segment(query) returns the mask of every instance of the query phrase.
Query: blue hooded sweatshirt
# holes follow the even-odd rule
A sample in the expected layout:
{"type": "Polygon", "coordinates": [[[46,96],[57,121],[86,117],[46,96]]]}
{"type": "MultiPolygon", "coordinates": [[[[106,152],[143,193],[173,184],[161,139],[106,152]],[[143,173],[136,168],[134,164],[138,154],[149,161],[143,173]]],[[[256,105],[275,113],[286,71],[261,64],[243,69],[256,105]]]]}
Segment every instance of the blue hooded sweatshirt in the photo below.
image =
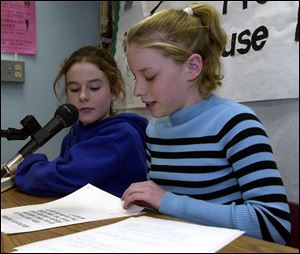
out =
{"type": "Polygon", "coordinates": [[[72,126],[69,132],[63,140],[60,155],[52,161],[48,161],[46,155],[37,153],[28,156],[19,164],[15,177],[16,184],[21,191],[34,195],[49,196],[63,196],[71,193],[89,183],[99,188],[116,196],[121,197],[123,193],[129,186],[132,183],[146,180],[147,171],[145,147],[145,129],[148,122],[146,118],[132,113],[123,113],[94,123],[88,126],[84,126],[78,122],[72,126]]]}

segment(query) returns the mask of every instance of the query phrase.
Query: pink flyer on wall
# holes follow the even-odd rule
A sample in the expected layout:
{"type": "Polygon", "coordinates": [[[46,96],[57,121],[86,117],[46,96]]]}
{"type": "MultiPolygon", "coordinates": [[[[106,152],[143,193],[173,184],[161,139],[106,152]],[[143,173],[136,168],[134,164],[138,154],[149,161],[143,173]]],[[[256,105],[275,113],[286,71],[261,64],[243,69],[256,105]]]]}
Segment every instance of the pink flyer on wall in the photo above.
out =
{"type": "Polygon", "coordinates": [[[31,54],[36,54],[36,26],[35,1],[1,1],[1,53],[8,53],[31,54]]]}

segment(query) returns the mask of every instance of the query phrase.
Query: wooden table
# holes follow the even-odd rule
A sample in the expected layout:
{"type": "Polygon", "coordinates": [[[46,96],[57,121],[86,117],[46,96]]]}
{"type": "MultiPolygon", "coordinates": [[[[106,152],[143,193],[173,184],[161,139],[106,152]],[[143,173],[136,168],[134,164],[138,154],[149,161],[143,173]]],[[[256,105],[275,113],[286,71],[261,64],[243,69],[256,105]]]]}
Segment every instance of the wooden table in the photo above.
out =
{"type": "MultiPolygon", "coordinates": [[[[14,247],[34,242],[53,238],[97,227],[106,225],[120,221],[127,218],[117,218],[105,220],[96,221],[68,226],[32,232],[8,235],[1,233],[1,253],[13,252],[14,247]]],[[[291,248],[286,246],[273,243],[266,241],[260,240],[242,235],[220,250],[219,253],[259,253],[263,252],[267,253],[299,253],[299,249],[291,248]]],[[[2,193],[1,194],[1,209],[19,206],[28,205],[39,204],[55,200],[56,198],[41,197],[28,195],[21,192],[15,187],[2,193]]],[[[148,213],[146,216],[169,219],[170,217],[158,214],[152,214],[148,213]]]]}

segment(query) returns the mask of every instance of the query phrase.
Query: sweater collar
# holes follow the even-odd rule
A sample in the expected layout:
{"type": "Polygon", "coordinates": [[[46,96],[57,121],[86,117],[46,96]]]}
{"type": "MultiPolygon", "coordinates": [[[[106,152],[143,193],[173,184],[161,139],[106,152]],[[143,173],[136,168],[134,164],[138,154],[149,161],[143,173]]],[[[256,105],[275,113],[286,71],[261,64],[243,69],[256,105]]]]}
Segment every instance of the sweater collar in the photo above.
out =
{"type": "Polygon", "coordinates": [[[189,121],[193,119],[197,116],[208,110],[211,106],[212,101],[215,99],[216,95],[213,94],[207,98],[204,99],[199,102],[192,105],[190,107],[184,108],[180,110],[175,112],[169,116],[170,121],[172,124],[173,125],[180,125],[189,121]]]}

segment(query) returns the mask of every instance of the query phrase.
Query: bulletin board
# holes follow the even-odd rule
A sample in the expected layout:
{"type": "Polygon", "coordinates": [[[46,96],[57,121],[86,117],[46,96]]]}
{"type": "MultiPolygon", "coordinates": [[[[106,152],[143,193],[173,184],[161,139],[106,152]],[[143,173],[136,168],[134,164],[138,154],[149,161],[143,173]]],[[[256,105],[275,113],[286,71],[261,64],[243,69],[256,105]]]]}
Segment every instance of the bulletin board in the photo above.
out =
{"type": "MultiPolygon", "coordinates": [[[[224,68],[223,86],[215,92],[221,96],[240,102],[294,98],[299,98],[299,38],[298,17],[299,1],[201,1],[211,4],[220,12],[222,25],[228,36],[227,45],[222,57],[222,61],[224,68]]],[[[127,97],[127,108],[134,108],[144,107],[139,98],[133,96],[134,81],[129,69],[124,51],[124,39],[129,28],[137,22],[149,16],[154,12],[167,8],[185,8],[195,1],[120,1],[120,5],[117,24],[118,24],[115,45],[115,58],[121,70],[126,83],[127,97]]]]}

